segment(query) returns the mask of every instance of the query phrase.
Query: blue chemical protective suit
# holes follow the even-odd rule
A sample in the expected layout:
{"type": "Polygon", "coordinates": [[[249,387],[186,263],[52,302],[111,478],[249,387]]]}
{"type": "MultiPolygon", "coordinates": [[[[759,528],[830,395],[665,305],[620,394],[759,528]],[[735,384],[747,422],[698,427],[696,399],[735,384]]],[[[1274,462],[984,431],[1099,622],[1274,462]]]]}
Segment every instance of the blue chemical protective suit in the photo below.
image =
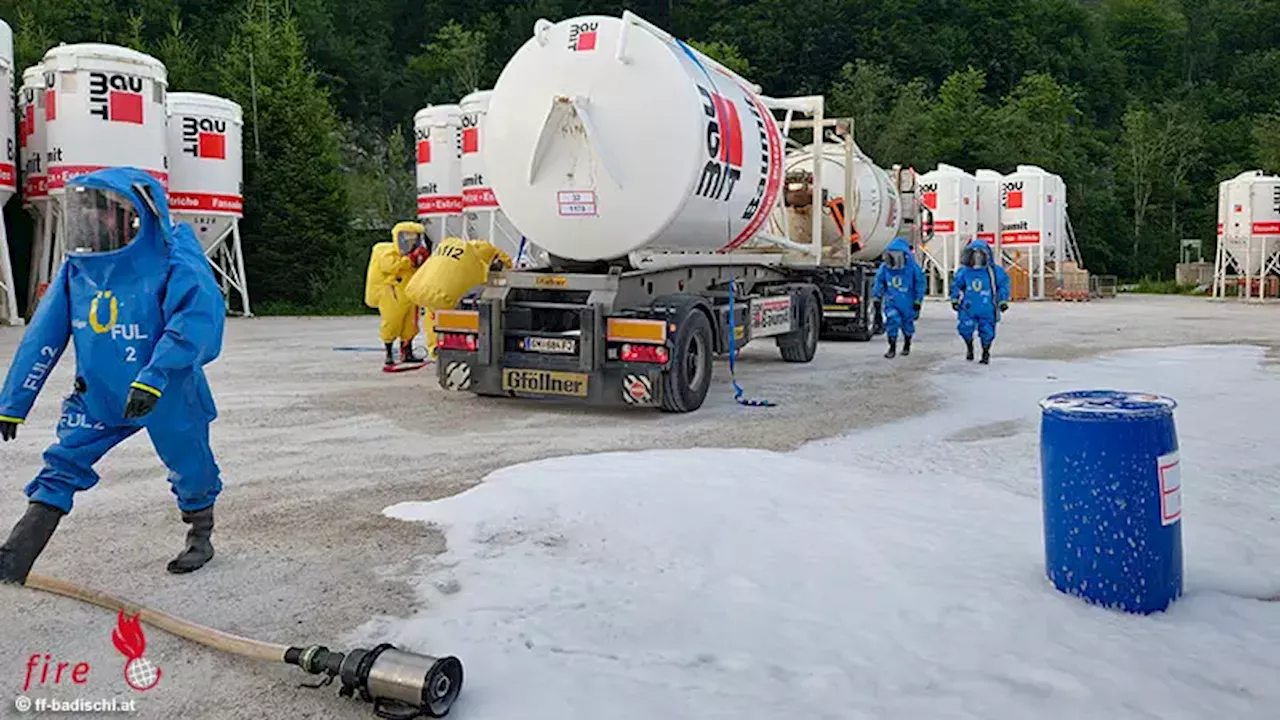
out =
{"type": "Polygon", "coordinates": [[[924,299],[926,278],[923,269],[916,261],[908,243],[904,238],[899,237],[890,242],[886,249],[885,254],[899,252],[904,254],[905,262],[902,268],[891,268],[889,262],[882,262],[875,276],[872,295],[874,299],[884,298],[883,311],[887,337],[892,342],[897,338],[900,330],[907,338],[914,335],[918,308],[924,299]]]}
{"type": "Polygon", "coordinates": [[[1000,319],[1003,307],[1010,299],[1010,280],[1007,271],[995,264],[990,246],[985,241],[973,240],[965,249],[967,255],[970,251],[985,257],[985,262],[978,267],[962,266],[955,274],[950,293],[950,298],[958,313],[958,333],[967,342],[971,342],[975,329],[984,348],[990,347],[996,335],[996,325],[1000,319]]]}
{"type": "Polygon", "coordinates": [[[56,442],[44,452],[44,467],[25,489],[29,499],[70,512],[74,494],[94,486],[99,478],[92,466],[112,448],[144,427],[160,458],[168,468],[171,489],[182,512],[194,512],[211,507],[221,489],[220,472],[209,445],[209,424],[218,414],[202,367],[220,355],[226,308],[210,266],[190,226],[171,224],[164,188],[146,172],[131,168],[111,168],[76,178],[67,185],[113,191],[133,202],[139,222],[134,240],[114,251],[83,255],[70,252],[43,297],[17,351],[0,394],[0,421],[23,422],[70,339],[75,345],[77,389],[63,401],[56,442]],[[137,420],[126,420],[123,413],[132,388],[157,397],[150,412],[137,420]],[[146,186],[158,215],[149,208],[136,185],[146,186]]]}

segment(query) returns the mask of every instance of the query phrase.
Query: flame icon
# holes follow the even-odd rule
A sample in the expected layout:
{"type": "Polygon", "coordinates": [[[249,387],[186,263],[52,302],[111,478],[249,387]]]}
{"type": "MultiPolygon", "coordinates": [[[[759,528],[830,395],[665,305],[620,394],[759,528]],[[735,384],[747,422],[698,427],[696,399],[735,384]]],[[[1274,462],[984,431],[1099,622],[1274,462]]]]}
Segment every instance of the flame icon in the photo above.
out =
{"type": "Polygon", "coordinates": [[[137,691],[145,691],[157,686],[162,671],[143,655],[146,645],[146,639],[139,620],[139,615],[135,614],[130,618],[125,615],[124,610],[119,610],[117,625],[112,632],[112,641],[117,650],[127,658],[124,670],[124,678],[128,686],[137,691]]]}

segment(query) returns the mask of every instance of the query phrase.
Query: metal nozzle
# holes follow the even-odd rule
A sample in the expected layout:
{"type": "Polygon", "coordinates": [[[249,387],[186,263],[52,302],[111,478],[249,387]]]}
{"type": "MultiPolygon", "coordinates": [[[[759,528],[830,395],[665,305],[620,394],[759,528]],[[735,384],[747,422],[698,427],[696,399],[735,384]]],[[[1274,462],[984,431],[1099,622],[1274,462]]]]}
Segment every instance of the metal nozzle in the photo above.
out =
{"type": "Polygon", "coordinates": [[[456,657],[439,658],[402,651],[389,644],[382,644],[370,650],[356,649],[346,654],[332,652],[325,647],[291,648],[285,655],[285,661],[313,674],[326,673],[330,678],[338,676],[343,684],[339,694],[348,697],[358,695],[364,701],[373,703],[375,715],[392,720],[420,717],[445,717],[457,698],[463,682],[463,666],[456,657]]]}

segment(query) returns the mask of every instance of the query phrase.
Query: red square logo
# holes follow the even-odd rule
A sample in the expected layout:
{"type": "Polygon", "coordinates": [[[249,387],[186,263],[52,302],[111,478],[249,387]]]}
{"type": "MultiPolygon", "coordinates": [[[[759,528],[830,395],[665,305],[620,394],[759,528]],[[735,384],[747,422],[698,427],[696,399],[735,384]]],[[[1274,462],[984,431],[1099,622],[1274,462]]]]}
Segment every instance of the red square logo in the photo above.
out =
{"type": "Polygon", "coordinates": [[[143,105],[142,96],[138,94],[111,91],[108,99],[109,111],[109,117],[112,122],[121,122],[135,124],[143,124],[143,105]]]}
{"type": "Polygon", "coordinates": [[[463,154],[468,154],[477,153],[479,144],[478,133],[478,128],[471,127],[463,130],[463,154]]]}
{"type": "Polygon", "coordinates": [[[56,92],[50,89],[45,91],[45,122],[56,120],[56,92]]]}
{"type": "Polygon", "coordinates": [[[431,161],[431,150],[430,141],[426,140],[417,141],[416,153],[417,159],[417,164],[429,164],[431,161]]]}
{"type": "Polygon", "coordinates": [[[1018,209],[1023,207],[1023,193],[1021,190],[1015,191],[1007,191],[1005,209],[1018,209]]]}
{"type": "Polygon", "coordinates": [[[925,192],[923,195],[923,204],[932,211],[937,209],[937,192],[925,192]]]}
{"type": "Polygon", "coordinates": [[[587,51],[591,51],[595,49],[597,40],[597,31],[587,31],[578,35],[574,50],[580,52],[587,51]]]}
{"type": "Polygon", "coordinates": [[[217,159],[226,159],[226,140],[225,135],[216,133],[205,133],[203,132],[198,134],[198,154],[200,158],[217,159]]]}

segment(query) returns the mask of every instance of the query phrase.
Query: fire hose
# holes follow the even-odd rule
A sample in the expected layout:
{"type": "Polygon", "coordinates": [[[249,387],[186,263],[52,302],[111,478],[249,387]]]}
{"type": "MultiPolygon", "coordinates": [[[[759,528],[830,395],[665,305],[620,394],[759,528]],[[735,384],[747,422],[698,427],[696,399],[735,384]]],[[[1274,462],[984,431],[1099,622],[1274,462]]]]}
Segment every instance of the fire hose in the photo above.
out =
{"type": "Polygon", "coordinates": [[[421,717],[445,717],[458,696],[463,680],[463,666],[456,657],[438,658],[399,650],[389,644],[382,644],[372,649],[355,649],[345,653],[332,651],[323,646],[296,647],[258,641],[207,627],[88,588],[45,576],[30,573],[24,586],[135,616],[143,622],[175,635],[212,648],[254,660],[278,662],[296,666],[311,674],[327,676],[320,683],[301,687],[316,688],[331,684],[335,678],[341,681],[339,696],[354,697],[373,704],[374,714],[388,720],[408,720],[421,717]]]}

